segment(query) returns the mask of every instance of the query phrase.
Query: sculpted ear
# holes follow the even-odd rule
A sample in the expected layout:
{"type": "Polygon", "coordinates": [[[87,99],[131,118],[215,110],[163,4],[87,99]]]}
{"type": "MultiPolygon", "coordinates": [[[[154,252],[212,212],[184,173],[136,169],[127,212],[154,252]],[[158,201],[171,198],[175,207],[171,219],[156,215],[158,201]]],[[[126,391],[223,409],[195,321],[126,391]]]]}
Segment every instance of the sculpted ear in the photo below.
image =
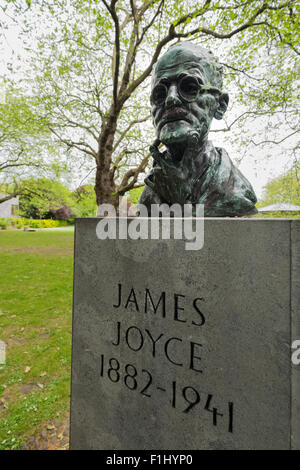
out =
{"type": "Polygon", "coordinates": [[[219,120],[223,118],[223,116],[227,109],[229,101],[229,95],[226,93],[222,93],[219,97],[218,107],[217,108],[215,112],[214,117],[219,120]]]}

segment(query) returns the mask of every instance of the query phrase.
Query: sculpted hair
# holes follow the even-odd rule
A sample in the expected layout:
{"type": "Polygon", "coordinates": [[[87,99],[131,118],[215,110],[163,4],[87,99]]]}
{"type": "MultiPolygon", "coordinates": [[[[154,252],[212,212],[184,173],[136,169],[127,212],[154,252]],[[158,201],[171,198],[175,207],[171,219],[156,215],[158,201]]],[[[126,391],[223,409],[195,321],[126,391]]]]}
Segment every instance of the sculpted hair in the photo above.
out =
{"type": "Polygon", "coordinates": [[[215,86],[221,90],[223,86],[223,66],[219,63],[218,58],[214,56],[212,52],[208,50],[197,44],[193,44],[189,42],[185,41],[186,42],[180,42],[170,46],[165,54],[159,58],[155,66],[152,77],[152,82],[153,84],[156,69],[167,54],[171,51],[175,51],[179,58],[184,52],[189,52],[196,63],[205,68],[205,71],[211,85],[215,86]]]}

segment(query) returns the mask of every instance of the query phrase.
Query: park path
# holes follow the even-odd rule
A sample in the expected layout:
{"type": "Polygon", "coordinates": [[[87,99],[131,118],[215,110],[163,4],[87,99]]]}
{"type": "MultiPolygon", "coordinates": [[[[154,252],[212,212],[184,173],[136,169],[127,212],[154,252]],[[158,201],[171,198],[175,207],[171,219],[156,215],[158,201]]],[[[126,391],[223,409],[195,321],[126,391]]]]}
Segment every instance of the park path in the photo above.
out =
{"type": "Polygon", "coordinates": [[[41,228],[37,230],[44,231],[65,231],[70,232],[74,231],[74,226],[67,226],[63,227],[58,227],[42,228],[41,228]]]}

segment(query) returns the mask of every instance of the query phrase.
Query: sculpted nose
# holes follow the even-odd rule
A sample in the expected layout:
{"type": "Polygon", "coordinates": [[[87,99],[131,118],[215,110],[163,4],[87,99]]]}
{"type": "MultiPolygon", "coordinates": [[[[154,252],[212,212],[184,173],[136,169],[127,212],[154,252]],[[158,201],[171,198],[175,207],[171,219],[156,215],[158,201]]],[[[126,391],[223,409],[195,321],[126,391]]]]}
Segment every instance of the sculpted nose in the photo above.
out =
{"type": "Polygon", "coordinates": [[[180,98],[178,94],[177,88],[178,87],[174,84],[169,87],[168,93],[165,103],[166,108],[167,107],[171,107],[180,104],[181,102],[180,98]]]}

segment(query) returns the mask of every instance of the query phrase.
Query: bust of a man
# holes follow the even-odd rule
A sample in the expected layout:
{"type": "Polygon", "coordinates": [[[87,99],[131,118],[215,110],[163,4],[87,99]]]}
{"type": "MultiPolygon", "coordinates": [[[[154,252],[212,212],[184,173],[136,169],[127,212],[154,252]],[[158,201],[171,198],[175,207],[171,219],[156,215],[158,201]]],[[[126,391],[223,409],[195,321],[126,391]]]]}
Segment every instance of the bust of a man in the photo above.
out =
{"type": "Polygon", "coordinates": [[[222,68],[211,52],[189,42],[183,42],[172,46],[168,50],[158,61],[153,72],[151,99],[153,122],[156,129],[157,139],[150,148],[154,161],[153,168],[145,180],[146,186],[139,201],[150,210],[152,204],[168,203],[191,204],[204,204],[204,214],[209,217],[240,216],[257,213],[255,206],[257,200],[251,184],[234,165],[224,149],[215,147],[207,138],[213,118],[222,119],[228,105],[229,95],[222,91],[222,68]],[[161,142],[167,150],[161,153],[158,148],[161,142]]]}

